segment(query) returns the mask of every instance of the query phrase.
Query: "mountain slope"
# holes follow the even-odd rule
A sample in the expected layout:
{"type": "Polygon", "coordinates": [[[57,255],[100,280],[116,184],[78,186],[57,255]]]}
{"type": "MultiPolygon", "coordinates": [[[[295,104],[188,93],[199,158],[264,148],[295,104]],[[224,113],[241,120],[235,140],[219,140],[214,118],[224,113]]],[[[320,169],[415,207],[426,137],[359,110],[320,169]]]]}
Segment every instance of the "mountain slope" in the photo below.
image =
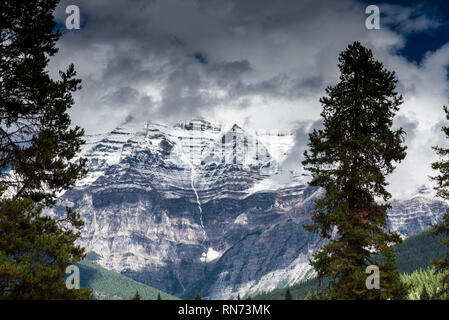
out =
{"type": "MultiPolygon", "coordinates": [[[[225,299],[238,294],[242,296],[305,280],[312,276],[308,260],[313,252],[323,244],[322,239],[304,230],[302,225],[310,222],[315,199],[323,195],[321,190],[307,186],[308,176],[304,174],[301,167],[285,170],[284,162],[295,152],[293,132],[277,130],[250,130],[237,125],[221,125],[202,120],[194,120],[170,126],[150,123],[140,131],[124,125],[108,133],[90,137],[82,155],[88,158],[90,173],[77,187],[61,196],[59,205],[47,214],[58,216],[65,214],[65,206],[70,206],[79,212],[85,223],[79,243],[88,250],[99,253],[97,264],[174,295],[192,298],[197,290],[204,298],[225,299]]],[[[406,237],[425,231],[427,224],[438,220],[447,208],[446,204],[421,193],[411,199],[393,201],[388,225],[406,237]]]]}
{"type": "Polygon", "coordinates": [[[131,300],[137,290],[142,298],[142,300],[156,300],[159,292],[162,300],[177,300],[177,298],[151,287],[133,280],[124,276],[111,271],[109,271],[89,261],[82,261],[77,264],[80,269],[80,286],[91,288],[94,293],[94,298],[98,300],[131,300]]]}

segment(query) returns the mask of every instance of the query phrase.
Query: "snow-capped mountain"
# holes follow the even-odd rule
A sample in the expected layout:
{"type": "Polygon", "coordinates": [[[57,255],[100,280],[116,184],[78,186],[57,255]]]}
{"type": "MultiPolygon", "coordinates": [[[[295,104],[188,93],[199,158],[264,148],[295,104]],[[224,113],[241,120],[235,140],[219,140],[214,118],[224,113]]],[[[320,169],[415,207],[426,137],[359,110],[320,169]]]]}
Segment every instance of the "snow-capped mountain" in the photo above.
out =
{"type": "MultiPolygon", "coordinates": [[[[305,279],[312,274],[308,261],[314,251],[322,245],[322,239],[302,228],[303,223],[309,223],[314,201],[323,191],[307,186],[308,176],[303,173],[299,165],[297,170],[283,172],[283,162],[294,147],[295,139],[293,132],[276,130],[263,131],[245,129],[235,124],[227,126],[200,120],[191,120],[171,126],[149,123],[141,131],[125,125],[108,133],[89,137],[81,155],[89,159],[89,174],[76,188],[65,193],[61,198],[61,206],[54,209],[53,214],[63,214],[63,206],[72,205],[86,222],[80,242],[88,251],[95,251],[100,257],[97,263],[106,268],[117,271],[174,295],[192,297],[196,291],[209,298],[227,298],[270,289],[305,279]],[[279,183],[278,175],[288,176],[288,182],[279,183]]],[[[445,204],[422,193],[411,199],[392,202],[389,225],[406,237],[416,234],[427,228],[428,224],[439,220],[446,209],[445,204]]]]}

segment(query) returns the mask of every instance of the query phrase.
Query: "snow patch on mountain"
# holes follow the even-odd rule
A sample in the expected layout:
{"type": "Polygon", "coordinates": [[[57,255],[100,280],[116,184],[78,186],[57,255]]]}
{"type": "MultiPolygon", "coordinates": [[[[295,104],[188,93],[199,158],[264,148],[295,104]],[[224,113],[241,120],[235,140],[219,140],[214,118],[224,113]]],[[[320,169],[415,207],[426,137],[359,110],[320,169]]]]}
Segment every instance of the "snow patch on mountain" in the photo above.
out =
{"type": "Polygon", "coordinates": [[[217,251],[212,248],[209,247],[207,252],[203,252],[201,259],[202,262],[210,262],[215,260],[219,258],[219,257],[223,254],[217,251]]]}

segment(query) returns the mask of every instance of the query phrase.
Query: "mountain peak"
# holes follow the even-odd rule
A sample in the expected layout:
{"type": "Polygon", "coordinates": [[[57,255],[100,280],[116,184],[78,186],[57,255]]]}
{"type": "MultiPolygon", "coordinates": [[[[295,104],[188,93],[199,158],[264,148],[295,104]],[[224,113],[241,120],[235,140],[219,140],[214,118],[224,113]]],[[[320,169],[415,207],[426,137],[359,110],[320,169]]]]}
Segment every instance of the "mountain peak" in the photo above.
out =
{"type": "Polygon", "coordinates": [[[217,131],[221,131],[222,127],[221,124],[215,123],[211,121],[206,120],[202,118],[193,118],[195,119],[182,121],[175,124],[174,127],[177,128],[188,130],[195,130],[204,131],[208,130],[217,131]]]}

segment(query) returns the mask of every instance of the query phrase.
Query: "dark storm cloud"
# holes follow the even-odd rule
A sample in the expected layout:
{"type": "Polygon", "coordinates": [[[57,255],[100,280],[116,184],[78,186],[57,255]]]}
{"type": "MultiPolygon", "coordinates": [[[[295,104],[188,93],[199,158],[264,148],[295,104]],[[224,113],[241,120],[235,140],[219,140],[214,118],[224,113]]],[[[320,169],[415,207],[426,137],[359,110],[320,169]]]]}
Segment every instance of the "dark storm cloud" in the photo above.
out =
{"type": "Polygon", "coordinates": [[[199,91],[206,86],[203,83],[204,80],[198,69],[188,64],[184,64],[169,74],[167,81],[168,85],[162,90],[162,106],[160,112],[167,115],[176,113],[187,114],[191,113],[195,114],[197,109],[211,104],[210,98],[205,94],[203,94],[199,91]]]}
{"type": "Polygon", "coordinates": [[[50,72],[55,76],[72,61],[82,80],[83,89],[75,95],[75,105],[71,112],[73,122],[85,128],[88,133],[109,131],[126,120],[139,127],[147,120],[165,123],[201,116],[212,120],[230,122],[245,122],[246,126],[257,128],[297,128],[294,150],[282,165],[287,171],[297,167],[307,146],[308,132],[318,126],[321,109],[319,98],[324,95],[324,88],[338,81],[338,54],[350,43],[357,40],[372,49],[376,59],[383,61],[386,67],[397,72],[399,81],[397,89],[406,99],[394,123],[396,127],[401,125],[407,133],[408,157],[397,170],[391,188],[400,193],[404,191],[404,177],[408,178],[407,188],[411,190],[423,184],[432,154],[429,146],[442,141],[434,125],[443,118],[440,106],[448,100],[449,86],[446,70],[449,65],[449,43],[429,53],[418,63],[411,63],[400,54],[410,34],[438,28],[443,22],[426,7],[410,3],[403,6],[381,5],[381,30],[367,30],[365,26],[365,2],[354,0],[152,0],[62,0],[55,17],[59,25],[64,25],[66,5],[78,5],[81,13],[81,30],[63,30],[64,34],[58,44],[61,52],[51,60],[50,72]]]}
{"type": "Polygon", "coordinates": [[[249,60],[242,60],[241,61],[237,61],[216,63],[207,67],[206,71],[209,76],[216,76],[219,81],[224,80],[223,84],[238,78],[242,75],[251,71],[252,70],[249,60]]]}
{"type": "Polygon", "coordinates": [[[320,75],[318,76],[314,76],[298,79],[294,79],[292,83],[291,89],[290,91],[292,98],[296,98],[310,94],[315,94],[319,92],[324,86],[324,77],[320,75]]]}
{"type": "Polygon", "coordinates": [[[259,96],[280,98],[294,100],[294,99],[307,97],[311,95],[315,95],[324,89],[324,80],[322,76],[315,76],[300,78],[293,78],[285,74],[279,74],[269,79],[254,83],[244,83],[241,81],[234,83],[231,87],[230,95],[233,97],[248,97],[257,95],[259,96]]]}
{"type": "Polygon", "coordinates": [[[134,106],[140,106],[138,105],[144,106],[151,107],[151,97],[147,96],[148,95],[143,95],[138,91],[130,87],[120,87],[113,91],[114,92],[109,93],[102,97],[102,101],[106,105],[115,107],[134,106]]]}
{"type": "MultiPolygon", "coordinates": [[[[83,80],[83,91],[76,96],[76,107],[73,111],[74,120],[88,129],[100,130],[99,122],[110,128],[128,116],[143,121],[147,118],[163,122],[212,114],[217,107],[249,108],[257,101],[279,105],[281,100],[291,104],[301,99],[317,101],[326,86],[336,81],[336,63],[338,54],[349,42],[365,39],[368,44],[387,50],[398,42],[397,37],[386,30],[368,34],[364,24],[364,5],[354,0],[331,1],[297,0],[274,1],[270,0],[172,0],[156,1],[138,0],[134,1],[116,0],[63,0],[56,13],[56,20],[64,25],[66,5],[78,5],[81,13],[81,30],[65,31],[59,44],[62,50],[54,62],[54,71],[73,61],[83,80]]],[[[404,16],[399,15],[398,7],[391,7],[390,20],[406,25],[407,20],[423,17],[412,10],[404,16]]],[[[310,120],[318,114],[313,108],[306,109],[301,113],[310,120]]],[[[430,18],[421,27],[434,23],[430,18]]]]}
{"type": "MultiPolygon", "coordinates": [[[[81,31],[65,31],[61,43],[64,59],[74,60],[83,79],[85,92],[77,99],[82,108],[95,112],[110,114],[110,108],[121,104],[126,105],[135,103],[135,107],[129,107],[129,113],[139,112],[143,114],[152,113],[161,118],[193,117],[205,110],[211,110],[216,106],[225,104],[242,106],[254,96],[259,96],[292,99],[302,95],[316,92],[323,87],[323,76],[290,72],[287,61],[277,70],[268,70],[280,62],[264,65],[265,56],[275,55],[298,36],[304,40],[313,37],[313,32],[307,29],[308,21],[329,10],[347,8],[352,1],[346,0],[337,5],[317,4],[313,1],[197,1],[193,0],[177,1],[136,1],[130,2],[122,0],[74,1],[61,1],[55,17],[62,25],[66,16],[64,9],[69,4],[79,5],[81,15],[81,31]],[[153,96],[150,87],[158,91],[158,97],[153,96]],[[304,36],[300,36],[300,28],[305,29],[304,36]]],[[[124,111],[115,117],[124,117],[124,111]]]]}

